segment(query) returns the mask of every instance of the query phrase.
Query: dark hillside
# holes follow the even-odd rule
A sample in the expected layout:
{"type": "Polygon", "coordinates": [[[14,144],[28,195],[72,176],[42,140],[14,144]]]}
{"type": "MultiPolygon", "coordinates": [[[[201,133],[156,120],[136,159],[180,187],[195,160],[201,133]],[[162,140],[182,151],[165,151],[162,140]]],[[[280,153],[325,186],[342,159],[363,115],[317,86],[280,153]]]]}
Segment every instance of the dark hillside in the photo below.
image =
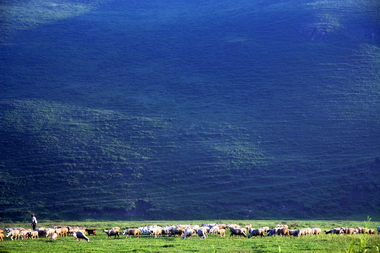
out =
{"type": "Polygon", "coordinates": [[[327,218],[341,218],[358,215],[380,217],[380,60],[380,10],[378,2],[369,0],[359,3],[328,1],[310,1],[301,4],[297,1],[191,1],[96,1],[92,2],[67,0],[60,3],[33,1],[24,4],[8,1],[0,4],[3,14],[0,53],[0,164],[1,216],[10,219],[23,219],[30,211],[48,218],[125,217],[157,219],[327,218]]]}

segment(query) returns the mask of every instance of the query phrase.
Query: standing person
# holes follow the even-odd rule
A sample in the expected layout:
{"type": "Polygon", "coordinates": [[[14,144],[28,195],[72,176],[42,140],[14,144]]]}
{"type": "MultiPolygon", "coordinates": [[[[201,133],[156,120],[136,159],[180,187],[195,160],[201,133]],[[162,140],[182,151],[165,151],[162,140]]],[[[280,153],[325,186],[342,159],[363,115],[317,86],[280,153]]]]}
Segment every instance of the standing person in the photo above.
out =
{"type": "Polygon", "coordinates": [[[37,229],[36,228],[37,222],[37,219],[35,215],[33,214],[31,215],[31,219],[33,230],[37,229]]]}

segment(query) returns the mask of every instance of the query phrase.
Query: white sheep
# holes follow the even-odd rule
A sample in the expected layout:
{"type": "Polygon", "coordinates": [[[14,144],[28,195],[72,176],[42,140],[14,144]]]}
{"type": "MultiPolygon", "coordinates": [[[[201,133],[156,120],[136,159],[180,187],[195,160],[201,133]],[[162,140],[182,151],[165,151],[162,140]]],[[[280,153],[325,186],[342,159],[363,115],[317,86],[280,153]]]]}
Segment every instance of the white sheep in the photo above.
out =
{"type": "Polygon", "coordinates": [[[51,238],[52,240],[56,240],[58,238],[58,234],[54,232],[55,233],[51,234],[51,238]]]}
{"type": "Polygon", "coordinates": [[[10,240],[17,239],[18,239],[20,235],[20,230],[14,229],[16,230],[11,230],[7,233],[6,237],[10,237],[12,239],[10,240]]]}
{"type": "Polygon", "coordinates": [[[82,239],[86,240],[88,242],[91,240],[81,231],[76,231],[78,232],[73,232],[73,236],[75,237],[77,241],[80,241],[82,239]]]}

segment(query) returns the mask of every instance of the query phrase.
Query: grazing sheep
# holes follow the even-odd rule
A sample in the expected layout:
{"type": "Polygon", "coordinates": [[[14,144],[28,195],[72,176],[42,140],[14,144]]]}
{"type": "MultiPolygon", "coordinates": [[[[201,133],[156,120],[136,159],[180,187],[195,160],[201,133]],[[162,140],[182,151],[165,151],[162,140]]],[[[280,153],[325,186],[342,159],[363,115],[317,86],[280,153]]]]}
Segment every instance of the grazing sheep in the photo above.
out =
{"type": "Polygon", "coordinates": [[[226,233],[226,229],[220,228],[217,232],[217,234],[221,235],[219,236],[221,237],[225,237],[226,233]]]}
{"type": "Polygon", "coordinates": [[[39,237],[39,232],[35,230],[33,231],[28,232],[28,237],[31,239],[35,239],[39,237]]]}
{"type": "Polygon", "coordinates": [[[116,238],[117,235],[119,238],[120,231],[120,227],[115,227],[109,230],[104,230],[102,231],[108,235],[108,237],[114,236],[116,238]]]}
{"type": "Polygon", "coordinates": [[[198,237],[200,237],[204,239],[208,238],[207,237],[207,228],[203,227],[202,227],[198,229],[197,232],[198,237]]]}
{"type": "Polygon", "coordinates": [[[141,232],[142,235],[150,235],[150,232],[148,227],[146,226],[142,227],[138,227],[138,228],[141,232]]]}
{"type": "Polygon", "coordinates": [[[312,235],[312,229],[310,228],[304,228],[304,231],[305,235],[312,235]]]}
{"type": "Polygon", "coordinates": [[[330,230],[326,230],[324,231],[325,233],[326,234],[343,234],[343,230],[340,228],[334,228],[330,230]]]}
{"type": "Polygon", "coordinates": [[[58,234],[57,233],[53,233],[52,235],[51,233],[51,238],[52,240],[56,240],[58,238],[58,234]]]}
{"type": "Polygon", "coordinates": [[[301,236],[300,229],[296,229],[298,230],[289,230],[289,235],[296,237],[297,237],[301,236]]]}
{"type": "Polygon", "coordinates": [[[354,234],[355,229],[353,228],[341,228],[344,234],[354,234]]]}
{"type": "Polygon", "coordinates": [[[289,235],[289,230],[287,226],[286,227],[282,227],[280,228],[276,231],[276,235],[281,236],[289,235]]]}
{"type": "Polygon", "coordinates": [[[227,227],[227,225],[225,224],[217,224],[217,226],[221,229],[226,229],[227,227]]]}
{"type": "Polygon", "coordinates": [[[96,235],[97,233],[96,229],[85,229],[85,231],[86,231],[88,235],[96,235]]]}
{"type": "Polygon", "coordinates": [[[299,232],[298,236],[303,236],[307,235],[307,230],[305,228],[301,228],[300,230],[299,228],[299,232]]]}
{"type": "Polygon", "coordinates": [[[56,229],[56,233],[60,236],[67,236],[67,235],[69,231],[68,227],[65,227],[60,226],[56,227],[53,227],[56,229]]]}
{"type": "Polygon", "coordinates": [[[126,237],[127,239],[129,235],[134,236],[138,236],[136,237],[140,238],[141,232],[141,230],[137,228],[135,229],[129,228],[131,229],[127,229],[122,232],[122,235],[126,235],[126,237]]]}
{"type": "Polygon", "coordinates": [[[62,230],[60,228],[56,228],[58,229],[55,229],[55,233],[56,233],[58,237],[62,236],[62,230]]]}
{"type": "Polygon", "coordinates": [[[28,233],[31,231],[27,230],[21,230],[19,234],[19,238],[23,240],[24,238],[28,239],[28,233]]]}
{"type": "Polygon", "coordinates": [[[183,227],[175,227],[169,230],[169,237],[173,236],[174,235],[178,235],[182,236],[185,230],[183,227]]]}
{"type": "Polygon", "coordinates": [[[210,228],[209,231],[210,234],[219,234],[220,229],[219,226],[214,226],[210,228]]]}
{"type": "Polygon", "coordinates": [[[153,227],[149,229],[149,233],[150,235],[154,235],[155,238],[157,238],[157,236],[162,235],[162,231],[163,231],[162,227],[156,226],[158,227],[153,227]]]}
{"type": "Polygon", "coordinates": [[[298,238],[300,236],[304,236],[310,234],[310,230],[307,228],[301,228],[300,230],[299,228],[298,238]]]}
{"type": "Polygon", "coordinates": [[[259,236],[263,237],[265,232],[264,229],[260,228],[262,229],[252,229],[249,235],[248,234],[248,238],[251,238],[253,236],[259,236]]]}
{"type": "Polygon", "coordinates": [[[51,236],[54,232],[55,234],[55,229],[51,228],[47,228],[49,229],[45,229],[45,236],[47,237],[51,236]]]}
{"type": "Polygon", "coordinates": [[[46,232],[46,228],[44,227],[39,227],[41,228],[37,228],[34,230],[39,232],[38,233],[39,237],[44,236],[45,236],[46,232]]]}
{"type": "Polygon", "coordinates": [[[375,234],[375,230],[373,229],[368,229],[367,233],[370,234],[375,234]]]}
{"type": "Polygon", "coordinates": [[[217,225],[215,226],[214,226],[210,228],[208,233],[211,234],[218,234],[222,237],[223,236],[225,236],[226,232],[225,228],[221,228],[221,227],[217,225]]]}
{"type": "Polygon", "coordinates": [[[15,230],[11,230],[7,233],[6,237],[10,237],[12,239],[10,240],[19,239],[20,234],[20,230],[16,229],[15,230]]]}
{"type": "Polygon", "coordinates": [[[73,232],[73,236],[75,237],[77,241],[79,241],[83,239],[87,241],[88,243],[90,240],[85,234],[83,231],[76,231],[78,232],[73,232]]]}
{"type": "Polygon", "coordinates": [[[246,230],[242,228],[236,228],[230,227],[230,233],[231,231],[230,237],[235,235],[240,236],[242,236],[247,237],[246,232],[246,230]]]}
{"type": "Polygon", "coordinates": [[[270,236],[277,235],[277,230],[280,228],[270,228],[272,229],[268,229],[267,232],[267,236],[270,236]]]}
{"type": "Polygon", "coordinates": [[[356,234],[362,234],[366,233],[366,229],[362,227],[355,227],[354,232],[356,234]]]}
{"type": "Polygon", "coordinates": [[[312,228],[312,233],[313,235],[317,235],[321,234],[321,229],[316,227],[312,228]]]}
{"type": "Polygon", "coordinates": [[[193,229],[188,228],[188,229],[185,230],[183,234],[182,239],[190,238],[193,234],[196,234],[196,231],[193,229]]]}

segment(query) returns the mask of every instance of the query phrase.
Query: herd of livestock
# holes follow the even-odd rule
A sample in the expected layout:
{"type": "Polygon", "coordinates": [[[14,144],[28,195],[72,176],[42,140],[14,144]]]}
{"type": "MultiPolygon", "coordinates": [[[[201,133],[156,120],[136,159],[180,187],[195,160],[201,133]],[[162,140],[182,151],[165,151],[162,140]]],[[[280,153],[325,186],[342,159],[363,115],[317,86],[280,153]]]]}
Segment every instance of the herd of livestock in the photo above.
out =
{"type": "MultiPolygon", "coordinates": [[[[215,234],[224,237],[228,233],[232,236],[240,236],[248,238],[258,236],[292,236],[297,237],[309,235],[318,235],[322,233],[321,228],[311,228],[291,229],[286,225],[279,224],[273,227],[254,228],[249,224],[242,227],[236,224],[204,224],[200,225],[172,225],[164,226],[152,225],[134,228],[129,228],[122,230],[118,227],[101,230],[109,237],[118,237],[125,234],[126,238],[133,236],[140,238],[143,235],[152,236],[156,238],[160,236],[176,236],[185,239],[194,236],[205,239],[211,234],[215,234]]],[[[0,241],[4,240],[4,231],[6,237],[12,240],[22,239],[33,239],[43,237],[54,240],[71,234],[77,241],[83,240],[90,241],[88,236],[97,234],[96,229],[92,229],[67,226],[56,226],[51,228],[47,228],[41,227],[34,230],[21,228],[7,228],[0,231],[0,241]]],[[[350,228],[339,227],[328,230],[324,230],[324,234],[376,234],[375,229],[369,229],[361,227],[350,228]]],[[[377,227],[377,233],[380,234],[380,227],[377,227]]]]}

